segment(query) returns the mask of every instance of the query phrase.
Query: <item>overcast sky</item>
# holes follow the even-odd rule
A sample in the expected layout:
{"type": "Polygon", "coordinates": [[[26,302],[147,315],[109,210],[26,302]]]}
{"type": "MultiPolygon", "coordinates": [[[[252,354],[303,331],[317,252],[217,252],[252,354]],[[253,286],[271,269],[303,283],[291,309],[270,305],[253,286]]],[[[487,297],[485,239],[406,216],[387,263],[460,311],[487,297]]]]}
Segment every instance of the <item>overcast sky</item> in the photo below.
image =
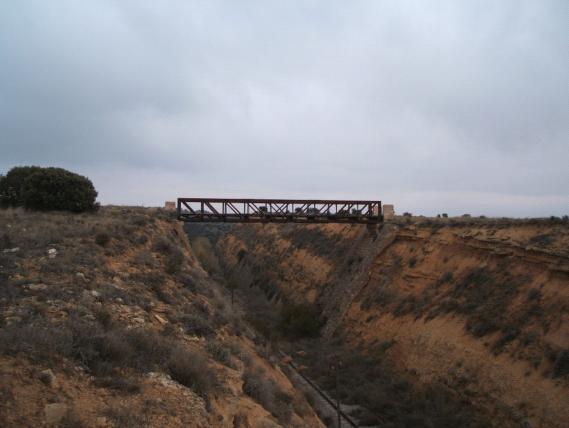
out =
{"type": "Polygon", "coordinates": [[[15,165],[61,166],[91,177],[104,204],[160,205],[179,196],[345,198],[372,198],[395,204],[397,210],[429,215],[444,212],[451,214],[537,216],[569,214],[569,4],[566,0],[386,1],[231,1],[19,0],[0,3],[0,174],[15,165]]]}

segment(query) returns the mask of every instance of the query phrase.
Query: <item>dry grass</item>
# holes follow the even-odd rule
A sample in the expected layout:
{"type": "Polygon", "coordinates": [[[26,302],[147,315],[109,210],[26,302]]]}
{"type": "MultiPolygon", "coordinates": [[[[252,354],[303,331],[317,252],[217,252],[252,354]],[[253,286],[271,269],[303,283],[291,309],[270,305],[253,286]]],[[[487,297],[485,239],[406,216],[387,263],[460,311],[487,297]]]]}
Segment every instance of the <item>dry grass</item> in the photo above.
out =
{"type": "Polygon", "coordinates": [[[213,368],[209,364],[207,356],[199,352],[178,347],[172,353],[167,363],[168,371],[172,378],[181,384],[190,388],[199,394],[205,397],[212,392],[219,388],[219,380],[217,375],[213,368]]]}

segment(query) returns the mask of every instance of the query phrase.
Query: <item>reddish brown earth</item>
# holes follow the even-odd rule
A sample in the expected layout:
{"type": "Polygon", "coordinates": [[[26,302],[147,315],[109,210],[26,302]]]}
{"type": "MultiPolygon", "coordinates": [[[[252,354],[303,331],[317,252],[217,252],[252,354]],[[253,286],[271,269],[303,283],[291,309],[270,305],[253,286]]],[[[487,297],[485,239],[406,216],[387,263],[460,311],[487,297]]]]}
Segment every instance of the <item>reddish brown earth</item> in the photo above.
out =
{"type": "Polygon", "coordinates": [[[312,304],[329,317],[324,331],[332,340],[337,337],[364,353],[383,343],[390,343],[384,356],[400,374],[417,388],[441,385],[460,402],[487,418],[492,426],[566,427],[569,423],[569,224],[561,220],[457,219],[400,219],[378,233],[360,226],[335,225],[315,226],[277,225],[241,225],[221,234],[206,226],[193,240],[208,269],[221,271],[229,281],[244,289],[262,288],[277,309],[289,301],[312,304]]]}
{"type": "Polygon", "coordinates": [[[329,350],[343,352],[348,365],[344,371],[358,377],[345,398],[357,404],[357,388],[376,395],[368,404],[367,421],[381,421],[384,426],[458,426],[518,427],[565,427],[569,420],[569,225],[558,220],[400,219],[378,231],[361,226],[333,225],[316,226],[272,225],[202,226],[185,230],[167,211],[108,206],[95,214],[45,214],[11,210],[0,211],[0,419],[2,426],[188,426],[217,427],[324,426],[302,392],[295,388],[272,348],[293,349],[304,348],[306,352],[291,355],[324,385],[330,387],[329,350]],[[291,343],[277,331],[281,310],[293,304],[308,304],[325,318],[321,339],[291,343]],[[395,411],[393,397],[406,403],[395,411]],[[232,306],[230,288],[235,288],[235,302],[232,306]],[[433,401],[433,391],[442,398],[433,401]],[[422,409],[425,404],[439,409],[422,409]]]}

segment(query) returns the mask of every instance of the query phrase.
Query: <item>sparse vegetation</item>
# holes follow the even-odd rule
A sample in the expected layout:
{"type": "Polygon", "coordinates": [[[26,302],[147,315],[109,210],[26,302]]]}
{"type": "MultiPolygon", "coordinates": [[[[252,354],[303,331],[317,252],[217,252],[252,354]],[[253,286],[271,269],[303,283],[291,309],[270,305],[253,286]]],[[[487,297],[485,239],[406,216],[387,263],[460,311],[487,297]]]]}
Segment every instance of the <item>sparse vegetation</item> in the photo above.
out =
{"type": "Polygon", "coordinates": [[[212,336],[215,332],[214,328],[206,317],[202,315],[194,314],[183,314],[179,319],[185,329],[186,333],[192,335],[202,337],[212,336]]]}
{"type": "MultiPolygon", "coordinates": [[[[274,264],[275,253],[264,254],[259,261],[255,249],[233,246],[230,261],[240,266],[233,275],[226,259],[213,257],[217,280],[228,278],[219,288],[185,257],[174,233],[163,233],[164,226],[143,211],[127,208],[103,208],[101,213],[78,216],[67,213],[49,213],[49,221],[23,209],[9,209],[2,213],[12,227],[0,226],[0,249],[20,248],[15,252],[0,252],[0,356],[60,368],[67,364],[84,369],[92,388],[106,388],[105,394],[121,395],[124,400],[133,400],[147,391],[150,371],[166,375],[204,397],[223,394],[224,371],[243,370],[243,391],[273,414],[283,426],[292,426],[294,414],[310,416],[311,410],[280,387],[271,368],[263,365],[268,372],[259,371],[255,353],[271,360],[270,345],[291,341],[307,350],[313,345],[319,353],[335,352],[344,363],[340,374],[341,386],[337,393],[330,370],[331,356],[299,358],[314,379],[345,403],[365,405],[358,413],[361,423],[401,426],[478,426],[480,419],[462,391],[469,391],[463,379],[457,397],[446,386],[435,382],[424,389],[415,386],[412,372],[405,374],[389,364],[391,341],[379,341],[364,350],[351,341],[350,351],[308,338],[317,338],[323,323],[317,306],[294,303],[288,281],[297,281],[305,272],[300,269],[289,274],[262,267],[274,264]],[[230,306],[228,286],[235,288],[236,305],[244,304],[250,325],[246,327],[230,306]],[[255,335],[256,352],[242,345],[252,338],[251,325],[265,337],[255,335]],[[57,250],[51,258],[46,251],[57,250]],[[128,220],[136,218],[137,227],[128,220]]],[[[563,301],[552,307],[546,283],[535,282],[528,288],[522,275],[508,270],[506,263],[487,262],[481,268],[458,266],[460,258],[443,253],[435,275],[428,275],[428,268],[439,249],[431,248],[429,252],[416,240],[406,247],[408,252],[386,252],[362,294],[361,310],[371,310],[362,321],[370,322],[386,314],[432,319],[444,313],[463,317],[469,335],[483,337],[490,351],[512,355],[517,351],[542,373],[563,384],[567,376],[567,351],[551,346],[546,360],[541,360],[542,331],[561,322],[550,314],[562,312],[563,301]],[[401,287],[398,275],[409,281],[409,288],[401,287]]],[[[291,243],[288,251],[298,250],[333,261],[345,257],[331,275],[353,275],[363,260],[339,234],[321,230],[301,236],[291,228],[286,229],[291,243]]],[[[527,234],[521,245],[539,245],[545,238],[527,234]]],[[[255,242],[265,248],[274,248],[273,242],[266,236],[255,242]]],[[[326,279],[317,291],[318,304],[329,285],[326,279]]],[[[430,221],[435,229],[458,220],[430,221]]],[[[120,411],[108,420],[116,425],[122,416],[120,411]]],[[[542,233],[552,237],[546,247],[558,241],[554,234],[542,233]]],[[[10,400],[10,389],[0,393],[10,400]]],[[[428,229],[417,232],[429,237],[428,229]]],[[[152,420],[150,413],[140,420],[152,420]]]]}
{"type": "Polygon", "coordinates": [[[172,378],[202,394],[206,394],[215,388],[215,375],[209,367],[201,354],[187,349],[183,345],[147,329],[136,329],[128,330],[118,326],[109,329],[98,323],[92,323],[77,319],[72,319],[62,325],[53,325],[41,319],[32,323],[12,324],[0,332],[0,353],[8,355],[24,355],[28,358],[39,361],[55,361],[62,356],[72,358],[84,366],[98,379],[95,385],[130,392],[136,392],[137,387],[135,382],[115,377],[114,373],[116,369],[130,369],[140,373],[160,369],[170,374],[172,378]]]}
{"type": "Polygon", "coordinates": [[[355,349],[340,345],[339,339],[337,344],[310,341],[298,343],[298,347],[305,351],[297,357],[303,365],[307,366],[309,376],[335,397],[339,397],[344,404],[357,404],[364,407],[358,416],[364,420],[367,425],[403,426],[470,427],[485,427],[487,422],[475,412],[473,408],[448,392],[443,385],[435,384],[425,389],[415,387],[392,367],[384,357],[394,342],[383,343],[372,349],[355,349]],[[337,373],[329,368],[339,366],[341,371],[337,373]],[[336,380],[340,381],[336,387],[336,380]]]}
{"type": "Polygon", "coordinates": [[[107,377],[96,378],[94,382],[95,386],[110,389],[128,394],[134,394],[140,392],[140,384],[137,379],[133,378],[127,378],[116,376],[114,377],[111,376],[107,377]]]}
{"type": "MultiPolygon", "coordinates": [[[[396,316],[414,314],[417,319],[425,315],[427,319],[431,319],[442,313],[456,313],[465,316],[466,320],[465,328],[472,335],[476,337],[482,337],[497,331],[502,333],[492,347],[495,352],[501,352],[504,346],[516,339],[521,332],[520,328],[529,322],[532,317],[540,318],[543,314],[539,304],[540,290],[533,290],[529,292],[528,299],[537,301],[534,305],[528,305],[524,307],[524,311],[520,312],[514,320],[509,320],[506,316],[509,305],[515,297],[521,280],[510,277],[506,271],[500,275],[485,268],[473,268],[462,279],[455,279],[453,273],[449,271],[442,274],[432,287],[428,287],[418,296],[399,293],[387,286],[377,288],[374,292],[374,296],[369,298],[363,307],[368,308],[373,304],[381,306],[388,310],[396,316]]],[[[416,262],[412,256],[409,260],[409,267],[414,267],[416,262]]]]}
{"type": "Polygon", "coordinates": [[[110,237],[107,233],[103,232],[99,232],[95,237],[95,242],[96,244],[104,247],[105,246],[110,242],[110,237]]]}
{"type": "Polygon", "coordinates": [[[167,369],[173,379],[186,386],[205,397],[208,394],[218,388],[218,379],[215,373],[212,369],[204,355],[196,351],[181,348],[177,346],[169,357],[167,364],[167,369]]]}
{"type": "Polygon", "coordinates": [[[184,261],[184,256],[182,252],[179,248],[174,248],[167,257],[165,263],[165,271],[169,274],[174,274],[179,273],[181,269],[184,261]]]}
{"type": "MultiPolygon", "coordinates": [[[[539,363],[544,347],[541,336],[547,327],[562,322],[548,314],[560,314],[558,307],[545,309],[550,296],[539,291],[548,285],[533,284],[523,269],[509,269],[511,261],[507,254],[517,254],[531,244],[533,230],[544,230],[556,224],[550,219],[522,220],[462,217],[451,218],[441,215],[441,219],[414,217],[398,220],[415,224],[402,230],[401,238],[376,261],[367,284],[356,300],[362,311],[369,311],[362,320],[353,319],[363,314],[352,305],[342,324],[351,332],[350,352],[369,359],[369,369],[349,359],[346,365],[359,367],[356,373],[346,367],[346,393],[341,386],[340,399],[347,404],[364,404],[372,409],[369,414],[362,410],[358,417],[370,425],[405,426],[486,426],[487,422],[470,402],[478,389],[472,373],[458,368],[458,373],[442,383],[435,382],[424,389],[415,387],[415,368],[405,374],[388,364],[389,354],[370,346],[374,322],[392,330],[413,320],[433,321],[433,326],[446,319],[452,319],[449,324],[464,321],[466,333],[480,339],[489,351],[527,360],[551,377],[558,354],[554,351],[546,364],[539,363]],[[508,227],[520,227],[520,236],[510,242],[507,237],[508,227]],[[368,379],[389,385],[378,392],[368,379]],[[405,320],[392,319],[391,316],[406,316],[405,320]],[[398,406],[385,397],[404,403],[398,406]],[[383,372],[380,376],[372,371],[372,367],[383,372]],[[355,349],[358,342],[366,348],[355,349]],[[493,242],[499,248],[492,253],[493,242]]],[[[291,300],[301,301],[304,292],[317,294],[316,301],[323,306],[334,300],[329,294],[339,288],[336,283],[330,284],[330,277],[337,279],[343,275],[349,280],[359,267],[358,254],[346,246],[347,242],[354,246],[359,245],[361,236],[346,226],[343,230],[344,238],[322,226],[317,234],[310,228],[300,231],[288,226],[264,227],[234,226],[233,239],[227,244],[217,238],[217,245],[210,250],[219,260],[228,280],[237,282],[239,296],[246,301],[249,321],[270,343],[304,343],[302,339],[288,333],[275,306],[285,308],[291,300]],[[303,278],[305,265],[297,260],[296,248],[315,259],[315,265],[330,263],[334,269],[326,279],[303,278]],[[255,301],[260,293],[266,301],[263,305],[255,301]]],[[[329,364],[319,357],[313,365],[299,357],[298,365],[309,365],[309,376],[334,395],[334,376],[330,374],[329,364]],[[319,370],[323,372],[321,377],[313,373],[319,370]]],[[[326,344],[309,342],[303,350],[315,349],[320,355],[327,354],[326,344]]],[[[552,234],[553,239],[543,248],[559,244],[559,237],[552,234]]],[[[405,348],[400,346],[395,353],[405,361],[405,348]]],[[[430,328],[417,323],[418,331],[430,328]]],[[[377,338],[382,337],[378,329],[377,338]]]]}
{"type": "Polygon", "coordinates": [[[149,420],[148,416],[145,411],[141,413],[131,407],[123,405],[124,406],[114,406],[107,409],[105,413],[106,417],[111,421],[116,424],[116,426],[127,428],[136,428],[148,426],[149,420]]]}
{"type": "MultiPolygon", "coordinates": [[[[20,208],[1,210],[0,223],[0,354],[3,364],[17,362],[32,374],[32,382],[17,388],[40,387],[29,393],[39,404],[54,385],[66,394],[80,385],[86,396],[98,402],[99,416],[105,415],[109,424],[121,426],[167,423],[183,414],[187,423],[189,413],[198,412],[205,427],[210,397],[228,395],[226,371],[242,371],[244,366],[271,356],[264,348],[254,349],[250,327],[244,325],[229,303],[229,290],[205,276],[192,259],[185,257],[185,243],[176,226],[156,211],[121,207],[103,207],[99,212],[82,216],[64,212],[36,213],[20,208]],[[146,412],[148,394],[171,387],[160,406],[146,412]],[[100,400],[100,396],[116,397],[130,406],[109,407],[100,400]],[[33,367],[52,368],[58,380],[43,380],[41,372],[33,367]],[[193,407],[168,409],[182,397],[193,407]],[[204,398],[199,399],[180,384],[204,398]],[[137,417],[129,410],[131,403],[137,417]],[[204,337],[200,341],[188,336],[204,337]]],[[[278,406],[264,403],[274,415],[284,421],[293,417],[295,409],[313,418],[313,413],[305,404],[275,390],[273,397],[278,406]]],[[[92,426],[94,415],[90,413],[77,418],[71,413],[58,423],[62,426],[92,426]]],[[[44,409],[39,407],[29,421],[30,427],[44,424],[44,409]]],[[[0,389],[1,397],[9,400],[13,389],[11,383],[0,389]]],[[[268,366],[267,373],[275,378],[275,385],[282,381],[282,374],[268,366]]],[[[71,410],[74,401],[71,397],[61,404],[71,410]]],[[[0,408],[0,420],[6,415],[0,408]]]]}
{"type": "Polygon", "coordinates": [[[285,424],[289,422],[293,412],[292,405],[293,401],[293,397],[284,391],[266,375],[262,370],[258,369],[247,368],[243,375],[243,392],[248,395],[260,404],[281,422],[285,424]]]}
{"type": "Polygon", "coordinates": [[[217,361],[223,364],[228,367],[234,367],[232,360],[231,352],[229,348],[222,343],[216,340],[212,340],[207,342],[206,347],[206,351],[217,361]]]}

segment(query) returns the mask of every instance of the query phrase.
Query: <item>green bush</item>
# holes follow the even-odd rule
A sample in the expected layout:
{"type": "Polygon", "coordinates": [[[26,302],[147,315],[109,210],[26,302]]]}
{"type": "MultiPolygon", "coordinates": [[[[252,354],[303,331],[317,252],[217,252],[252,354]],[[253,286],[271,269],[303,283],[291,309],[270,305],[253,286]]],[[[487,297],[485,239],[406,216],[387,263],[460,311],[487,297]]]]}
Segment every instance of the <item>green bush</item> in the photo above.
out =
{"type": "Polygon", "coordinates": [[[7,194],[8,192],[8,185],[7,181],[6,176],[0,174],[0,207],[4,207],[8,206],[7,194]]]}
{"type": "Polygon", "coordinates": [[[95,201],[97,193],[91,181],[87,178],[60,168],[45,168],[32,174],[24,181],[21,193],[21,199],[24,207],[37,210],[59,210],[77,212],[91,211],[96,209],[95,201]]]}
{"type": "Polygon", "coordinates": [[[10,170],[5,177],[0,177],[0,206],[5,207],[11,207],[22,206],[29,209],[40,210],[57,210],[77,212],[91,211],[97,208],[95,201],[97,194],[91,181],[87,178],[60,168],[43,168],[35,166],[15,167],[10,170]]]}
{"type": "Polygon", "coordinates": [[[0,176],[0,205],[3,207],[14,207],[23,205],[22,198],[22,191],[26,179],[35,173],[42,170],[42,167],[32,166],[25,166],[21,167],[14,167],[8,172],[6,176],[0,176]]]}

